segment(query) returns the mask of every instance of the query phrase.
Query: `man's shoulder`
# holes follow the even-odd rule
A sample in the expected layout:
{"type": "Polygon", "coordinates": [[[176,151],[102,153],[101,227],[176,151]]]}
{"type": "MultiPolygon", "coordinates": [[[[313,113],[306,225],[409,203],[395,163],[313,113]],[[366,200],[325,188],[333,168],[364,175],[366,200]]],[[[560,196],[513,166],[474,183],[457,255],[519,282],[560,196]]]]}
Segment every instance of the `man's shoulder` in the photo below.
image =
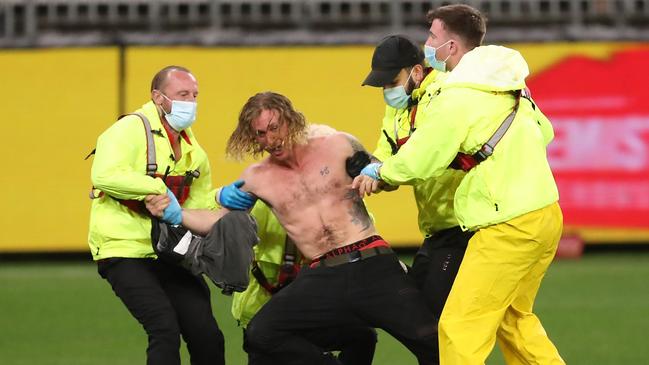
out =
{"type": "Polygon", "coordinates": [[[327,148],[335,147],[343,145],[349,145],[350,141],[354,141],[357,140],[353,135],[347,132],[340,131],[336,131],[336,132],[326,136],[319,137],[313,141],[320,146],[327,148]]]}
{"type": "Polygon", "coordinates": [[[342,139],[347,133],[335,130],[334,130],[324,134],[310,134],[307,138],[307,146],[312,147],[325,143],[330,143],[335,142],[342,139]]]}
{"type": "Polygon", "coordinates": [[[242,178],[255,178],[266,171],[273,168],[274,165],[268,156],[262,160],[254,163],[253,163],[244,169],[242,173],[242,178]]]}
{"type": "Polygon", "coordinates": [[[130,135],[137,133],[143,133],[144,129],[142,122],[138,116],[134,115],[126,115],[119,118],[102,133],[102,136],[112,136],[116,138],[125,138],[130,135]]]}

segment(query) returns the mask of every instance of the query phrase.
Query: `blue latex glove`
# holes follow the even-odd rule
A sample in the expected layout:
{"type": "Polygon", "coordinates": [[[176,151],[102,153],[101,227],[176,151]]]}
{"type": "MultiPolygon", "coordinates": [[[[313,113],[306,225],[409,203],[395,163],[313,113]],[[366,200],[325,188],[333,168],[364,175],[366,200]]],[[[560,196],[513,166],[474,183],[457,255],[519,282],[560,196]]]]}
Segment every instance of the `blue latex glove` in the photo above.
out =
{"type": "Polygon", "coordinates": [[[242,180],[238,180],[231,184],[223,187],[220,191],[218,198],[219,205],[232,210],[246,210],[251,208],[256,202],[257,198],[250,194],[239,189],[246,183],[242,180]]]}
{"type": "Polygon", "coordinates": [[[379,174],[379,170],[382,165],[382,163],[370,163],[363,168],[360,173],[361,175],[365,175],[370,177],[375,180],[379,180],[380,178],[379,174]]]}
{"type": "Polygon", "coordinates": [[[182,222],[182,209],[178,201],[173,193],[168,189],[167,194],[171,200],[169,206],[163,211],[163,215],[162,220],[168,223],[175,225],[180,225],[182,222]]]}

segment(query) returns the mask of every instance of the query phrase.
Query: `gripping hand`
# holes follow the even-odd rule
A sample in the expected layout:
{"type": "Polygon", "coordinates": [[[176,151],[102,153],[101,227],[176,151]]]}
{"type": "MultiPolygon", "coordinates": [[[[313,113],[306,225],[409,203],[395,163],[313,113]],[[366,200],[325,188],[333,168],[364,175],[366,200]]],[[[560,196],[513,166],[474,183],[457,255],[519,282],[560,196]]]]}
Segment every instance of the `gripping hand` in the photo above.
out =
{"type": "Polygon", "coordinates": [[[164,209],[163,213],[162,220],[173,225],[180,225],[182,222],[182,209],[175,196],[168,188],[167,194],[170,199],[169,205],[164,209]]]}
{"type": "Polygon", "coordinates": [[[383,163],[370,163],[361,170],[360,175],[364,175],[370,177],[375,180],[379,180],[380,179],[379,174],[379,170],[382,164],[383,163]]]}
{"type": "Polygon", "coordinates": [[[251,208],[256,203],[256,198],[252,195],[239,189],[246,183],[242,180],[238,180],[233,183],[222,188],[219,193],[218,198],[219,205],[232,210],[246,210],[251,208]]]}

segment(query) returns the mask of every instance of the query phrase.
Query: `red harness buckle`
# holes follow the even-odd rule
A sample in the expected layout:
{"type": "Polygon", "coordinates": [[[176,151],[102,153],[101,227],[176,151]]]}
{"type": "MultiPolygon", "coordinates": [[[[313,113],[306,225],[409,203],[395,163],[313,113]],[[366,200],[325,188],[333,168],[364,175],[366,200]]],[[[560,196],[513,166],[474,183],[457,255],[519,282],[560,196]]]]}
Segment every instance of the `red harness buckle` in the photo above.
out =
{"type": "Polygon", "coordinates": [[[453,169],[460,170],[467,172],[477,165],[478,163],[475,158],[471,155],[466,154],[462,153],[458,153],[453,161],[449,167],[453,169]]]}

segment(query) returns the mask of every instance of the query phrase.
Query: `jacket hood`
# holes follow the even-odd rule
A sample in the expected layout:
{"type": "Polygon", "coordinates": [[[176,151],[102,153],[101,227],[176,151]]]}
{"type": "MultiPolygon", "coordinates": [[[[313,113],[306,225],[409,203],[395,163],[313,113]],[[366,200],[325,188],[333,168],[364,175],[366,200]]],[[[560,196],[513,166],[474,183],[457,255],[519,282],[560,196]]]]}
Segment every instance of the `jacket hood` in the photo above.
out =
{"type": "Polygon", "coordinates": [[[445,84],[446,87],[455,87],[459,86],[475,88],[480,90],[493,91],[508,91],[521,89],[525,88],[525,79],[529,74],[529,69],[527,63],[518,51],[500,46],[482,46],[474,49],[464,55],[456,67],[449,74],[445,84]]]}

